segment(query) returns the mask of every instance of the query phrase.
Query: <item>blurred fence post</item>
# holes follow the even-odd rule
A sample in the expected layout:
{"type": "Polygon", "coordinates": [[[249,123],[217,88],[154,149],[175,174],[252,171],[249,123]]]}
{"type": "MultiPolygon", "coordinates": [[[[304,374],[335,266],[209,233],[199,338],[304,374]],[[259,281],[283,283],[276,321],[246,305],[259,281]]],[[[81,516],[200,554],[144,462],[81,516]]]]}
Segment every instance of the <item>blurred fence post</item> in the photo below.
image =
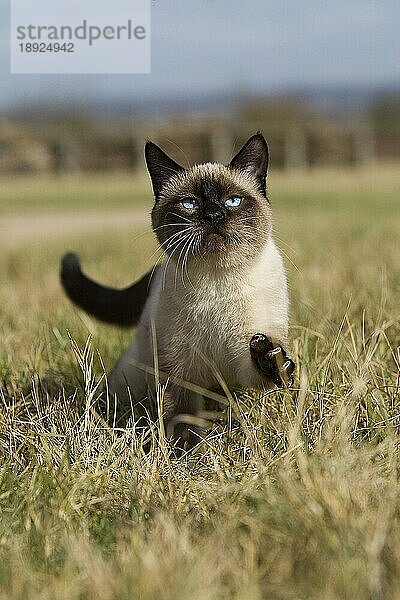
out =
{"type": "Polygon", "coordinates": [[[226,163],[231,155],[233,146],[232,141],[232,137],[230,133],[228,128],[214,127],[211,131],[209,135],[209,143],[211,151],[211,161],[218,162],[226,163]]]}
{"type": "Polygon", "coordinates": [[[53,161],[53,170],[57,173],[67,173],[78,172],[80,169],[80,156],[79,158],[80,150],[76,141],[65,139],[58,139],[50,143],[50,149],[53,161]]]}
{"type": "Polygon", "coordinates": [[[143,150],[143,143],[142,138],[139,134],[138,136],[137,131],[131,136],[131,148],[130,163],[131,169],[135,174],[139,174],[143,173],[144,169],[143,150]]]}
{"type": "Polygon", "coordinates": [[[302,127],[293,125],[294,126],[289,127],[285,135],[284,164],[285,168],[303,168],[308,166],[307,151],[307,140],[306,133],[302,127]]]}
{"type": "Polygon", "coordinates": [[[353,164],[357,166],[364,166],[373,163],[375,160],[375,138],[374,133],[370,125],[366,123],[360,123],[355,127],[353,128],[351,134],[352,140],[353,160],[353,164]]]}

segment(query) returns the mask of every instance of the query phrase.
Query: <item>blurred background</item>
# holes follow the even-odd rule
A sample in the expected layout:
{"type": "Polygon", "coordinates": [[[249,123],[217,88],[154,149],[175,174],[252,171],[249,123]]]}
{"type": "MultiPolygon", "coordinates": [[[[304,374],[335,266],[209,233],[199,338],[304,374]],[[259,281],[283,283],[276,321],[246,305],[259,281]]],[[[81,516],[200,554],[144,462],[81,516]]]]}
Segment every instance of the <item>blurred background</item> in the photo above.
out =
{"type": "Polygon", "coordinates": [[[8,3],[2,0],[0,35],[0,176],[54,175],[127,172],[135,175],[144,171],[143,144],[146,138],[154,139],[181,163],[210,160],[227,161],[243,140],[256,130],[262,130],[269,140],[273,168],[289,170],[334,166],[355,168],[378,163],[394,163],[400,159],[400,4],[394,0],[354,0],[291,2],[256,0],[181,0],[152,2],[152,73],[148,75],[9,75],[8,3]]]}

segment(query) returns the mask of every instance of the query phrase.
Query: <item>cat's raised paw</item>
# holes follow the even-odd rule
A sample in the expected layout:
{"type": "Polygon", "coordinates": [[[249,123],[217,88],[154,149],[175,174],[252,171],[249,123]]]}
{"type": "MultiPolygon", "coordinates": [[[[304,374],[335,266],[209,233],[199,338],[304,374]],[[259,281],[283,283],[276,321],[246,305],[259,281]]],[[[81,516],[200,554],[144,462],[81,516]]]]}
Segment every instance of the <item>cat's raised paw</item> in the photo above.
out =
{"type": "Polygon", "coordinates": [[[287,355],[285,351],[280,345],[276,346],[265,334],[257,333],[250,339],[250,351],[252,359],[258,370],[264,375],[273,381],[274,384],[279,387],[290,386],[293,382],[293,373],[295,368],[295,364],[287,355]]]}

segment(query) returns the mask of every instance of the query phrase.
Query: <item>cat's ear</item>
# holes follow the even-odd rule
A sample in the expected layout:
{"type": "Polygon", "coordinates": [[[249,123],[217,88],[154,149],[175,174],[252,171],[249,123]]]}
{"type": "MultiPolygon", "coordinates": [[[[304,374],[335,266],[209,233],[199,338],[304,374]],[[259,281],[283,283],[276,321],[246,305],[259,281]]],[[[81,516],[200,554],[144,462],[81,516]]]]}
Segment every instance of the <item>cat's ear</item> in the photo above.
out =
{"type": "Polygon", "coordinates": [[[266,196],[266,178],[268,170],[269,158],[269,152],[267,142],[261,133],[257,133],[248,139],[247,141],[241,149],[230,162],[229,167],[241,171],[248,173],[255,178],[263,195],[266,196]]]}
{"type": "Polygon", "coordinates": [[[148,141],[145,146],[145,157],[148,171],[150,176],[155,197],[157,198],[163,186],[172,176],[185,170],[184,168],[174,161],[153,142],[148,141]]]}

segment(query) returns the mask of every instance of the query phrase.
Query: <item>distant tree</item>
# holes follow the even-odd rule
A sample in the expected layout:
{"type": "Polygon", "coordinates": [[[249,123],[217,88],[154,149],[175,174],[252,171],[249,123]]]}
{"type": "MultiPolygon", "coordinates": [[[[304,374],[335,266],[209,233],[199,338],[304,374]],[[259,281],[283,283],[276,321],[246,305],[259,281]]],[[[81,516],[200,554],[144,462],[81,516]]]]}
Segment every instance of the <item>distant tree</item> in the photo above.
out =
{"type": "Polygon", "coordinates": [[[399,128],[400,124],[400,92],[394,93],[379,95],[372,103],[369,110],[369,114],[372,124],[378,129],[390,129],[399,128]]]}

